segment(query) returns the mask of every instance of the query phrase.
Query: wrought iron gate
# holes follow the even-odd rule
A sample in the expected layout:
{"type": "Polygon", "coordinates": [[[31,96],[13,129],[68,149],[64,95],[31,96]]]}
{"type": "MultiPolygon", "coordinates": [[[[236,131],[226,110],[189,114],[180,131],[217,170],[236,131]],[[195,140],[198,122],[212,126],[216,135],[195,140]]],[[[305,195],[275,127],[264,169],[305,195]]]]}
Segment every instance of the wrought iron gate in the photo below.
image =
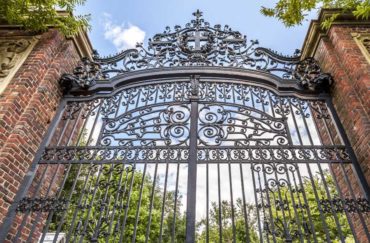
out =
{"type": "Polygon", "coordinates": [[[66,94],[48,133],[2,227],[0,238],[15,242],[43,242],[48,238],[57,243],[62,238],[67,242],[278,242],[366,242],[369,238],[369,189],[331,103],[330,98],[325,92],[332,82],[330,75],[323,73],[313,59],[300,60],[299,56],[285,57],[258,46],[257,40],[248,45],[245,37],[227,27],[212,27],[201,18],[201,13],[197,11],[193,20],[183,28],[176,26],[173,32],[169,28],[149,41],[149,51],[140,46],[136,49],[125,51],[113,57],[101,58],[96,55],[92,61],[85,59],[73,74],[65,75],[61,81],[66,94]]]}

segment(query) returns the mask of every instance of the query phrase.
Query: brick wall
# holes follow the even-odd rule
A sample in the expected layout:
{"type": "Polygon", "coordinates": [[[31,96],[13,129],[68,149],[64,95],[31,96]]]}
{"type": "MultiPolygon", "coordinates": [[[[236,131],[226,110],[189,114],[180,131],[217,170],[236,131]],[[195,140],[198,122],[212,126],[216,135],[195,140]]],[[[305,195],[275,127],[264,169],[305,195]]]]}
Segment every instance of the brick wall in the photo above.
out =
{"type": "Polygon", "coordinates": [[[333,103],[344,128],[367,180],[370,185],[370,86],[370,65],[352,36],[351,33],[370,33],[370,27],[334,25],[328,33],[327,38],[321,39],[315,54],[315,57],[320,63],[325,72],[329,72],[333,75],[335,82],[331,90],[331,94],[333,98],[333,103]]]}
{"type": "MultiPolygon", "coordinates": [[[[37,150],[53,117],[61,99],[61,92],[58,83],[61,74],[72,71],[80,57],[72,40],[68,40],[56,30],[51,30],[41,35],[38,42],[22,66],[18,71],[0,97],[0,226],[3,222],[4,218],[26,172],[27,172],[37,150]]],[[[25,34],[18,31],[13,31],[5,30],[0,32],[0,36],[7,36],[25,34]]],[[[51,178],[53,173],[49,173],[51,178]]]]}
{"type": "MultiPolygon", "coordinates": [[[[351,33],[370,33],[370,27],[357,25],[356,27],[343,25],[333,25],[325,37],[321,39],[315,52],[314,56],[319,62],[324,71],[331,73],[335,81],[333,86],[330,91],[333,99],[333,103],[342,124],[353,148],[362,170],[369,184],[370,184],[370,116],[370,65],[354,39],[351,33]]],[[[357,178],[353,169],[350,165],[331,165],[331,171],[336,179],[342,194],[343,198],[352,198],[351,191],[353,191],[356,197],[363,197],[357,178]]],[[[366,242],[367,240],[360,218],[358,214],[349,214],[353,224],[355,233],[360,242],[366,242]]],[[[370,218],[365,216],[366,225],[370,226],[370,218]]],[[[331,131],[335,131],[335,127],[333,123],[329,128],[331,131]]]]}

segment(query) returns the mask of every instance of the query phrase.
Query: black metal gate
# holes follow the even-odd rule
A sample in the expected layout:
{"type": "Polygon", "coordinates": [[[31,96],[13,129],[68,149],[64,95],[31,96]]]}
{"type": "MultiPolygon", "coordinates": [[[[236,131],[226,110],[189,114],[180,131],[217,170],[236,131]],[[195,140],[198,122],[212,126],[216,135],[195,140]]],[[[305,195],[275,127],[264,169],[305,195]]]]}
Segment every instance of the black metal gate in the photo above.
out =
{"type": "Polygon", "coordinates": [[[14,242],[146,242],[369,242],[369,189],[331,103],[330,98],[325,92],[332,82],[330,75],[323,73],[313,59],[300,60],[299,56],[285,57],[258,46],[257,40],[247,44],[246,37],[228,27],[212,27],[201,18],[201,13],[197,11],[193,20],[183,28],[176,26],[174,32],[169,29],[149,40],[149,51],[140,46],[136,49],[125,51],[113,57],[101,58],[96,55],[93,61],[86,60],[73,74],[65,75],[61,81],[66,94],[48,133],[0,231],[0,239],[14,242]]]}

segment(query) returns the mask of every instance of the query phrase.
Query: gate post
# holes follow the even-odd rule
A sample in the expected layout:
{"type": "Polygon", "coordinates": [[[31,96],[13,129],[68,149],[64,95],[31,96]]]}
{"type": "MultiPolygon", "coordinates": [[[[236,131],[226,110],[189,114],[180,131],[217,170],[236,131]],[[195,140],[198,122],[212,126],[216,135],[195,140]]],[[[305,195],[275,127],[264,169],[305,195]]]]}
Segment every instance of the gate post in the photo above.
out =
{"type": "MultiPolygon", "coordinates": [[[[58,83],[61,75],[67,72],[71,72],[82,56],[91,56],[92,48],[88,38],[86,32],[81,30],[75,37],[67,38],[58,31],[51,28],[46,33],[36,34],[21,30],[19,26],[1,25],[0,30],[0,77],[0,230],[5,225],[10,205],[14,204],[14,199],[30,167],[40,145],[61,101],[62,93],[58,83]]],[[[10,228],[10,235],[16,233],[10,228]]],[[[51,178],[53,174],[47,176],[51,178]]]]}
{"type": "MultiPolygon", "coordinates": [[[[369,145],[370,137],[370,21],[358,19],[350,13],[343,13],[339,10],[331,9],[333,10],[325,9],[321,11],[318,19],[311,22],[302,50],[302,58],[313,57],[317,60],[324,71],[330,73],[334,79],[334,83],[330,90],[330,94],[332,98],[331,104],[335,110],[351,145],[350,157],[352,148],[359,164],[354,164],[353,170],[340,171],[337,167],[332,167],[334,174],[346,173],[350,181],[354,182],[357,175],[362,182],[364,191],[368,190],[370,182],[370,149],[369,145]],[[337,13],[341,13],[329,29],[325,30],[321,28],[321,23],[326,19],[337,13]],[[358,175],[355,171],[362,171],[363,175],[358,175]]],[[[363,238],[366,242],[366,234],[360,229],[358,219],[354,218],[356,231],[359,239],[363,238]]],[[[353,185],[356,196],[369,194],[369,190],[363,194],[360,186],[353,185]]],[[[338,185],[342,191],[346,192],[346,187],[343,179],[338,181],[338,185]]],[[[342,130],[340,127],[336,129],[342,130]]],[[[344,136],[344,140],[348,139],[344,136]]]]}
{"type": "Polygon", "coordinates": [[[302,50],[302,58],[313,57],[320,62],[323,71],[331,73],[335,81],[330,91],[333,100],[333,104],[358,159],[360,165],[369,185],[370,183],[370,150],[368,144],[370,140],[370,21],[357,19],[351,13],[345,14],[341,14],[328,30],[323,30],[320,25],[326,19],[332,15],[339,12],[338,10],[321,10],[321,12],[318,19],[311,22],[302,50]]]}

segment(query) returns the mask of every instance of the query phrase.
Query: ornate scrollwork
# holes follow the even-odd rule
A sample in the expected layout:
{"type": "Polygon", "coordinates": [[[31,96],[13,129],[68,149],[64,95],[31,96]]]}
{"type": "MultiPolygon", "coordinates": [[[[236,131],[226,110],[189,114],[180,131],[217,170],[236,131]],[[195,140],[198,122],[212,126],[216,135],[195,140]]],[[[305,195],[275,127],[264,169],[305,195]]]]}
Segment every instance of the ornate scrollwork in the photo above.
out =
{"type": "MultiPolygon", "coordinates": [[[[299,169],[298,168],[297,164],[291,163],[267,163],[263,164],[259,163],[253,163],[251,166],[251,170],[255,172],[262,172],[268,175],[275,174],[273,173],[281,174],[285,174],[289,172],[295,172],[299,169]]],[[[269,184],[273,186],[273,187],[280,186],[286,186],[287,182],[285,180],[283,181],[269,181],[272,182],[267,184],[267,189],[269,184]]]]}
{"type": "MultiPolygon", "coordinates": [[[[276,162],[281,163],[290,161],[291,162],[324,162],[340,162],[349,163],[350,161],[348,154],[344,147],[336,147],[338,148],[329,147],[296,146],[291,148],[282,146],[278,147],[261,146],[253,147],[252,146],[247,148],[240,147],[218,148],[204,148],[200,147],[198,150],[198,160],[203,161],[220,161],[243,162],[252,162],[261,163],[276,162]]],[[[283,165],[281,165],[279,169],[283,169],[283,165]]]]}
{"type": "Polygon", "coordinates": [[[328,213],[336,212],[337,213],[349,212],[350,213],[369,213],[370,211],[370,203],[367,199],[363,198],[334,198],[330,200],[328,199],[323,199],[319,201],[322,207],[323,212],[328,213]]]}
{"type": "Polygon", "coordinates": [[[122,112],[126,112],[136,108],[147,106],[155,103],[157,104],[169,102],[179,102],[188,101],[191,94],[190,90],[192,86],[187,82],[176,82],[172,83],[167,83],[151,85],[144,85],[139,88],[135,87],[123,90],[116,94],[107,98],[98,98],[88,101],[67,103],[64,109],[63,119],[75,119],[81,111],[81,118],[83,119],[97,115],[96,114],[100,106],[99,114],[106,118],[112,118],[121,115],[122,112]]]}
{"type": "Polygon", "coordinates": [[[182,162],[187,162],[189,154],[188,148],[186,147],[177,148],[177,147],[172,148],[168,147],[128,147],[116,146],[112,147],[96,146],[83,147],[74,146],[70,147],[49,147],[44,152],[40,164],[47,163],[85,163],[107,161],[121,163],[124,161],[130,163],[134,161],[144,161],[163,162],[167,160],[182,162]]]}
{"type": "Polygon", "coordinates": [[[189,138],[189,127],[190,111],[188,105],[172,105],[170,106],[155,106],[133,111],[122,115],[114,119],[105,119],[104,122],[101,135],[100,144],[106,146],[116,145],[123,146],[144,146],[167,145],[185,145],[189,138]]]}
{"type": "Polygon", "coordinates": [[[68,201],[69,200],[61,198],[45,197],[34,197],[36,198],[25,197],[19,202],[16,211],[19,212],[23,213],[28,212],[48,212],[53,211],[58,212],[65,211],[68,201]]]}
{"type": "Polygon", "coordinates": [[[212,26],[202,18],[202,14],[199,10],[192,14],[196,17],[183,28],[177,24],[173,30],[168,26],[163,33],[157,34],[150,40],[149,38],[148,49],[145,49],[142,44],[138,44],[136,49],[126,50],[114,56],[102,58],[96,53],[94,60],[102,65],[105,73],[122,73],[137,70],[165,67],[182,66],[223,66],[254,69],[274,73],[286,78],[290,78],[297,62],[299,61],[298,52],[292,57],[282,56],[266,48],[258,47],[258,41],[252,39],[248,45],[246,36],[243,36],[240,32],[232,30],[227,24],[223,27],[219,25],[212,26]],[[122,65],[118,67],[117,63],[122,61],[122,65]]]}
{"type": "Polygon", "coordinates": [[[198,134],[200,144],[207,146],[208,145],[232,145],[236,146],[255,145],[287,145],[288,143],[287,128],[284,119],[278,119],[270,116],[255,109],[250,109],[246,107],[233,107],[225,105],[205,105],[199,109],[199,127],[198,134]]]}
{"type": "Polygon", "coordinates": [[[183,27],[176,25],[173,29],[166,27],[165,31],[149,39],[147,48],[140,44],[134,49],[125,50],[115,56],[100,57],[95,50],[92,61],[83,58],[82,65],[77,68],[72,75],[68,74],[63,75],[61,82],[66,91],[76,85],[84,89],[90,87],[97,80],[110,78],[114,76],[133,71],[167,67],[190,66],[220,66],[256,70],[276,75],[282,78],[295,80],[304,88],[315,90],[326,87],[332,83],[330,75],[323,73],[315,60],[311,58],[301,61],[298,50],[291,56],[284,56],[268,49],[258,46],[258,40],[249,41],[239,31],[235,31],[227,25],[223,26],[219,25],[212,26],[202,18],[202,14],[199,10],[192,14],[196,17],[183,27]]]}

